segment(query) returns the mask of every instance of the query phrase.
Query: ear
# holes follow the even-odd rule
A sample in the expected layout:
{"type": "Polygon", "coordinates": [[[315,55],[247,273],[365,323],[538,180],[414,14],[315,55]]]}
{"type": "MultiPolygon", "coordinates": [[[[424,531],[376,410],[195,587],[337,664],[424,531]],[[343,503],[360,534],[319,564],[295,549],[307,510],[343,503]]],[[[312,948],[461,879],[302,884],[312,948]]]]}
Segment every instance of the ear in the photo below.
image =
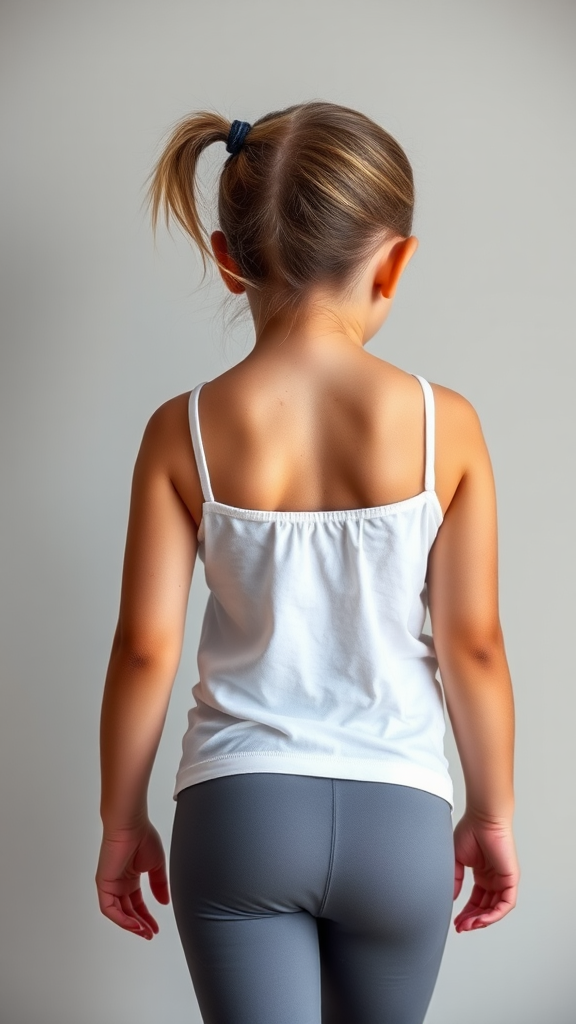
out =
{"type": "Polygon", "coordinates": [[[400,240],[393,245],[388,254],[376,270],[375,286],[381,293],[384,298],[392,299],[403,271],[418,247],[418,240],[415,236],[400,240]]]}
{"type": "MultiPolygon", "coordinates": [[[[229,254],[226,238],[222,231],[216,230],[211,235],[211,240],[212,248],[217,260],[226,268],[236,274],[241,274],[241,270],[236,262],[229,254]]],[[[242,293],[246,290],[244,286],[228,274],[219,265],[218,269],[227,288],[232,292],[236,294],[242,293]]]]}

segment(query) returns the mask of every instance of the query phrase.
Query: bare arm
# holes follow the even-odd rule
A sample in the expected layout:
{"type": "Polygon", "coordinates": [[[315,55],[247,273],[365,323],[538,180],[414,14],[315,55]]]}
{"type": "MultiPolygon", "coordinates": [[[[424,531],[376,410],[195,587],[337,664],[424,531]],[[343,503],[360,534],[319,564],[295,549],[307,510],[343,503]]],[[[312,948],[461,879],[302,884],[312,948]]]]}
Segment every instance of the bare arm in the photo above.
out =
{"type": "Polygon", "coordinates": [[[169,902],[166,860],[160,836],[148,818],[147,795],[149,780],[165,721],[169,700],[181,654],[190,585],[197,552],[197,528],[173,484],[169,467],[179,406],[172,400],[156,411],[147,425],[134,470],[118,620],[104,688],[100,728],[101,791],[100,812],[104,828],[95,880],[101,912],[112,922],[149,940],[160,928],[144,902],[140,882],[141,873],[148,873],[151,891],[160,904],[169,902]]]}
{"type": "Polygon", "coordinates": [[[463,464],[462,476],[430,554],[428,570],[429,606],[435,645],[447,707],[465,778],[466,810],[454,833],[456,868],[454,899],[461,890],[465,865],[473,867],[475,882],[471,897],[454,922],[458,931],[494,924],[515,906],[519,872],[511,826],[514,809],[514,742],[515,722],[514,699],[499,615],[497,521],[495,486],[491,463],[477,414],[468,401],[453,392],[463,464]]]}
{"type": "Polygon", "coordinates": [[[488,818],[510,817],[513,811],[514,701],[499,615],[497,527],[496,496],[491,462],[476,412],[466,400],[458,395],[462,443],[465,462],[464,472],[431,551],[428,570],[429,607],[435,644],[447,706],[465,777],[467,807],[488,818]]]}
{"type": "Polygon", "coordinates": [[[100,740],[102,788],[100,812],[105,828],[121,830],[137,822],[147,815],[147,788],[165,720],[171,692],[181,653],[189,591],[197,549],[196,527],[170,479],[166,453],[169,449],[171,411],[163,405],[151,418],[146,428],[134,470],[122,582],[119,617],[106,679],[102,706],[100,740]]]}

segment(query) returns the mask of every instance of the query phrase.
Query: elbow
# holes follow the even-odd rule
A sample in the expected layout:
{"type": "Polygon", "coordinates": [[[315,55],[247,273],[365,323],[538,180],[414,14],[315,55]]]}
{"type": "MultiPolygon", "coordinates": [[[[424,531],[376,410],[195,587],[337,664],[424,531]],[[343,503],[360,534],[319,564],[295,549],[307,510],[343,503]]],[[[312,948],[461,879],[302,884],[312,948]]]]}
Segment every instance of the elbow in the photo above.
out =
{"type": "Polygon", "coordinates": [[[136,649],[128,649],[123,652],[125,660],[130,670],[146,670],[155,666],[158,662],[158,657],[151,654],[151,653],[136,649]]]}
{"type": "Polygon", "coordinates": [[[501,646],[497,644],[476,644],[467,652],[470,660],[482,667],[490,667],[501,653],[501,646]]]}
{"type": "Polygon", "coordinates": [[[438,638],[437,649],[445,661],[455,661],[459,663],[466,663],[483,668],[490,669],[505,656],[504,638],[499,624],[492,629],[480,632],[476,630],[464,634],[460,631],[458,636],[438,638]]]}
{"type": "Polygon", "coordinates": [[[501,629],[498,627],[491,633],[481,638],[476,637],[467,644],[464,648],[464,653],[471,662],[481,667],[490,668],[505,655],[504,641],[501,629]]]}
{"type": "Polygon", "coordinates": [[[160,670],[170,670],[177,666],[180,658],[180,649],[175,644],[156,641],[148,643],[134,643],[124,639],[119,642],[116,651],[116,655],[123,664],[125,668],[132,672],[143,673],[160,670]]]}

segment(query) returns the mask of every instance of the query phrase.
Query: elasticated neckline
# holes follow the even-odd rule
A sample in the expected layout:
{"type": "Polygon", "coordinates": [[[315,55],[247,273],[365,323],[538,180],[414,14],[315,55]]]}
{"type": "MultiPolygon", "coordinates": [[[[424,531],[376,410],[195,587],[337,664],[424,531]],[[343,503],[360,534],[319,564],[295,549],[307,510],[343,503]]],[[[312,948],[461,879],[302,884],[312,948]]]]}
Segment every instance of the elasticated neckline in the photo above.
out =
{"type": "Polygon", "coordinates": [[[317,523],[379,518],[396,514],[429,500],[435,506],[440,524],[444,515],[435,491],[425,490],[415,495],[396,502],[378,506],[338,510],[262,510],[241,508],[216,501],[204,501],[203,506],[203,519],[206,514],[220,514],[247,521],[260,521],[313,522],[317,523]]]}

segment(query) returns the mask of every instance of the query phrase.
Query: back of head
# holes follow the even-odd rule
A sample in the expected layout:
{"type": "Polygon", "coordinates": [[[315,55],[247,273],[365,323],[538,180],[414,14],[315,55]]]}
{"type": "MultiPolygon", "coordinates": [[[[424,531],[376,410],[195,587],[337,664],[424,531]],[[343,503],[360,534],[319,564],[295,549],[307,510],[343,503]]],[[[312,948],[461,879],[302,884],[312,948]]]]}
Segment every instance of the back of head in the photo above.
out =
{"type": "MultiPolygon", "coordinates": [[[[389,236],[410,237],[415,196],[411,166],[401,146],[382,127],[355,109],[323,101],[310,101],[263,115],[251,125],[239,150],[226,159],[218,182],[218,214],[220,227],[240,274],[226,272],[240,284],[257,290],[271,317],[281,306],[296,309],[316,287],[345,292],[352,287],[365,264],[389,236]]],[[[199,247],[206,274],[206,257],[218,264],[209,244],[209,238],[198,214],[197,172],[199,157],[208,144],[228,141],[232,123],[217,113],[198,110],[182,120],[173,131],[152,175],[149,193],[154,228],[162,208],[168,223],[171,214],[199,247]]]]}

